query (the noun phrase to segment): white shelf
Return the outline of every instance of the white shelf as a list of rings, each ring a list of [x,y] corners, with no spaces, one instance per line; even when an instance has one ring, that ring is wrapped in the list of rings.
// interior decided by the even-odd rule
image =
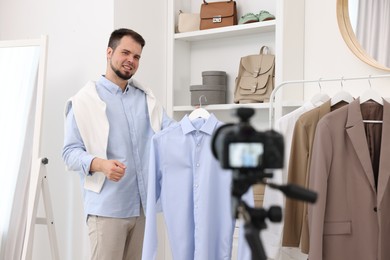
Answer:
[[[227,37],[255,34],[255,33],[274,32],[275,30],[275,20],[269,20],[271,21],[266,21],[247,24],[238,25],[212,29],[181,33],[177,33],[173,36],[175,40],[190,41],[188,42],[195,41],[208,40],[213,39],[217,39]]]
[[[249,107],[254,108],[267,109],[269,108],[269,104],[267,103],[257,103],[255,104],[221,104],[211,105],[207,105],[201,106],[204,108],[210,111],[214,111],[221,110],[221,111],[226,110],[233,109],[241,107]],[[192,106],[174,106],[173,110],[177,112],[180,111],[191,111],[196,107]]]
[[[210,111],[218,111],[218,110],[222,111],[231,109],[235,109],[241,107],[248,107],[256,109],[269,109],[270,107],[270,103],[266,102],[268,103],[260,103],[240,104],[221,104],[209,105],[201,106],[204,108]],[[288,102],[283,102],[283,107],[285,108],[289,107],[293,108],[301,106],[303,102],[299,101],[286,101]],[[172,111],[179,112],[191,111],[196,107],[192,106],[174,106]]]

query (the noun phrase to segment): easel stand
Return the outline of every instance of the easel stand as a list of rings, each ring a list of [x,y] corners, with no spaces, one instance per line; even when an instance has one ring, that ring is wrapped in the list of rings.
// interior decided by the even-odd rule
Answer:
[[[53,214],[47,177],[46,164],[48,164],[48,158],[41,158],[32,162],[32,164],[29,195],[28,202],[28,206],[26,230],[24,241],[22,259],[25,260],[31,260],[32,258],[35,224],[42,224],[47,225],[50,245],[52,258],[54,260],[59,260],[59,253],[57,243]],[[46,218],[37,218],[37,211],[39,203],[39,197],[41,190],[42,193],[46,216]],[[33,173],[39,173],[37,175]]]

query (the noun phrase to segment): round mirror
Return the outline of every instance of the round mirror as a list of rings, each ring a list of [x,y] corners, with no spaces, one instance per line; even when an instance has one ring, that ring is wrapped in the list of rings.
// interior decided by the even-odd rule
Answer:
[[[370,65],[380,69],[390,71],[390,0],[337,0],[337,18],[340,31],[345,42],[354,54],[363,61]]]

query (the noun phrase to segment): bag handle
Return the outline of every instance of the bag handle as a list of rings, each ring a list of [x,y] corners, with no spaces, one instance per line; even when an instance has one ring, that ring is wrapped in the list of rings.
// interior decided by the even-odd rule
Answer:
[[[262,55],[268,55],[269,51],[269,50],[268,46],[265,46],[265,45],[261,47],[259,55],[261,56]],[[261,71],[262,59],[257,60],[259,61],[258,68],[260,70],[256,71],[255,72],[254,77],[258,77],[259,76]]]
[[[203,0],[203,3],[207,5],[209,3],[205,1],[207,0]],[[228,0],[230,1],[225,1],[228,2],[232,2],[234,0]]]
[[[268,54],[269,53],[269,49],[268,46],[262,46],[259,53],[262,54]]]

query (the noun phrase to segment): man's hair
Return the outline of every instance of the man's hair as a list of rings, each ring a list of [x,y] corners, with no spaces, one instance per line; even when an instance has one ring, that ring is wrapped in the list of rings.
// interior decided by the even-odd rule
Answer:
[[[143,37],[141,35],[131,29],[121,28],[112,32],[110,38],[109,37],[108,47],[111,47],[114,51],[118,45],[120,41],[124,36],[128,36],[132,38],[134,40],[141,45],[142,49],[145,45],[145,41]]]

